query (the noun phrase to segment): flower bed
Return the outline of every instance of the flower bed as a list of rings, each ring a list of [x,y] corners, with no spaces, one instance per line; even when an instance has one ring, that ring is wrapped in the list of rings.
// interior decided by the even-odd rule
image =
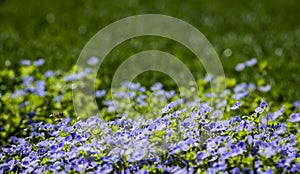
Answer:
[[[12,84],[6,83],[7,90],[1,94],[1,122],[0,173],[83,173],[188,173],[300,173],[300,159],[299,155],[300,141],[299,127],[300,123],[299,102],[289,102],[267,101],[266,98],[272,98],[271,87],[258,81],[257,83],[238,83],[233,79],[227,78],[227,89],[222,93],[226,98],[226,102],[221,102],[215,107],[210,107],[210,99],[214,94],[209,92],[209,83],[210,77],[198,81],[200,101],[189,101],[190,89],[185,89],[182,95],[175,91],[164,90],[162,84],[157,83],[148,89],[137,83],[126,83],[114,94],[100,88],[101,81],[97,79],[95,97],[99,106],[99,115],[90,117],[86,120],[76,116],[72,107],[72,81],[88,75],[88,71],[78,74],[73,74],[56,71],[39,72],[37,67],[45,63],[41,60],[32,63],[23,59],[19,72],[7,69],[1,70],[1,78],[3,82],[6,77],[13,79]],[[124,104],[127,99],[131,100],[131,106]],[[256,62],[252,61],[250,66],[255,66]],[[111,100],[113,94],[116,100]]]

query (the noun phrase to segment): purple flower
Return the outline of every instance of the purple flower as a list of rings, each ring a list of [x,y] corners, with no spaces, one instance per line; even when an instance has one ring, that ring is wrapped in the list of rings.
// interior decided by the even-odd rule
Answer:
[[[105,100],[104,103],[104,105],[108,106],[112,106],[117,104],[112,100]]]
[[[42,65],[46,62],[45,61],[44,59],[39,59],[35,61],[34,60],[33,65],[37,67]]]
[[[20,141],[19,140],[17,137],[13,136],[11,137],[10,138],[10,143],[12,144],[16,144]]]
[[[244,70],[245,66],[245,64],[243,63],[238,63],[235,68],[236,71],[240,71]]]
[[[295,123],[296,122],[300,122],[300,113],[294,113],[290,115],[289,121]]]
[[[162,89],[163,85],[160,83],[156,83],[150,88],[152,92],[153,91],[157,91],[161,89]]]
[[[257,113],[259,113],[264,112],[262,111],[268,107],[268,104],[267,103],[263,101],[263,102],[260,103],[260,106],[255,109],[256,114]]]
[[[262,92],[267,92],[271,90],[271,86],[269,85],[265,85],[267,86],[260,86],[259,85],[258,90]]]
[[[248,90],[255,90],[256,88],[255,84],[251,83],[249,83],[248,86]]]
[[[28,118],[31,118],[35,116],[37,114],[33,111],[30,111],[30,112],[26,114],[27,119]]]
[[[22,83],[24,86],[28,86],[34,81],[34,77],[32,76],[27,76],[22,78]]]
[[[270,170],[267,170],[259,173],[262,174],[273,174],[274,172],[274,170],[272,169],[268,169]]]
[[[108,114],[109,113],[113,112],[117,110],[117,105],[112,105],[114,106],[109,106],[107,112],[108,110]]]
[[[212,164],[212,168],[213,168],[217,171],[222,171],[226,170],[227,166],[226,162],[223,160],[221,160],[217,162]]]
[[[219,110],[215,110],[213,113],[211,118],[214,119],[221,118],[223,116],[223,112]]]
[[[95,57],[91,57],[87,60],[87,64],[91,66],[97,65],[99,62],[99,58]]]
[[[49,70],[45,72],[44,75],[44,76],[48,78],[53,76],[54,75],[54,71],[50,70]]]
[[[73,136],[69,135],[65,137],[64,140],[65,141],[69,142],[72,141],[72,137]]]
[[[213,79],[213,75],[209,74],[206,74],[204,81],[207,82],[214,80]]]
[[[291,172],[298,173],[300,173],[300,163],[296,164],[293,164],[291,168]]]
[[[104,97],[106,94],[106,90],[97,90],[95,93],[95,97],[97,98]]]
[[[61,133],[58,131],[54,130],[50,130],[49,135],[53,136],[54,137],[59,135]]]
[[[46,91],[44,90],[46,90],[46,86],[45,81],[39,80],[40,81],[36,81],[35,84],[35,92],[34,93],[38,96],[45,96],[46,95]]]
[[[144,156],[145,156],[147,152],[146,147],[139,147],[135,148],[135,149],[133,153],[132,152],[129,159],[128,160],[129,162],[133,162],[142,160]]]
[[[239,101],[235,103],[231,108],[231,110],[235,110],[239,108],[240,107],[242,103]]]
[[[260,107],[264,109],[264,108],[268,107],[268,104],[267,103],[263,101],[263,102],[260,103]]]
[[[295,101],[293,104],[293,105],[295,108],[299,108],[300,106],[300,101]]]
[[[237,145],[237,147],[243,150],[246,150],[246,143],[243,141],[239,141]]]
[[[197,153],[196,158],[197,161],[202,161],[203,160],[208,156],[205,152],[201,151],[202,152]]]
[[[242,173],[238,167],[236,167],[230,171],[232,172],[230,173],[234,174],[238,174]]]
[[[263,154],[268,158],[269,158],[275,155],[277,152],[276,148],[271,146],[267,146],[269,147],[263,149],[265,150],[261,153]]]
[[[187,143],[185,142],[179,142],[178,144],[178,148],[183,151],[188,151],[189,147]]]
[[[86,141],[90,138],[90,134],[86,132],[84,133],[83,133],[81,141]]]
[[[88,162],[86,159],[87,158],[82,157],[82,158],[74,160],[72,163],[72,167],[76,170],[75,171],[79,172],[83,172],[87,167],[89,163]]]
[[[237,100],[239,100],[245,97],[249,94],[248,91],[244,91],[242,92],[233,94],[232,97],[232,99]]]
[[[30,60],[22,59],[21,61],[21,65],[27,66],[31,65],[31,61]]]
[[[105,164],[107,163],[103,164],[100,168],[99,166],[98,169],[95,173],[101,173],[105,174],[109,173],[113,171],[113,166],[110,164]]]
[[[25,91],[21,90],[17,90],[13,92],[15,93],[12,94],[12,98],[16,98],[20,96],[22,96],[26,94]]]
[[[42,148],[38,149],[37,154],[38,152],[38,156],[42,156],[47,152],[46,148]]]
[[[232,124],[235,122],[241,122],[242,120],[239,116],[235,116],[229,120],[229,123]]]
[[[284,110],[284,106],[282,106],[280,110],[277,111],[272,114],[269,115],[269,117],[271,120],[275,120],[280,116],[283,114]]]
[[[260,113],[264,110],[260,107],[257,107],[255,110],[255,113]]]
[[[249,67],[253,66],[257,63],[257,59],[255,58],[253,58],[245,62],[245,65]]]
[[[58,145],[54,144],[50,146],[49,149],[51,152],[56,152],[57,148],[58,150]]]
[[[165,93],[166,98],[168,99],[174,96],[175,95],[175,91],[173,90],[170,91]]]

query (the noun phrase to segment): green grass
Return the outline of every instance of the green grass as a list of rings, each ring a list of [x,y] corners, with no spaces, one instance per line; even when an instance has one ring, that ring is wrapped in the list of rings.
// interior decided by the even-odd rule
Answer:
[[[123,3],[114,0],[108,1],[75,1],[67,0],[63,2],[56,0],[38,1],[0,0],[0,67],[4,68],[6,60],[11,61],[11,67],[16,67],[20,59],[24,58],[33,60],[42,57],[46,59],[46,65],[42,69],[57,69],[68,70],[75,64],[81,50],[89,39],[99,30],[109,24],[122,18],[139,14],[152,13],[165,14],[185,20],[199,29],[208,39],[216,49],[221,59],[227,77],[234,77],[241,81],[249,81],[260,78],[273,86],[272,92],[277,94],[275,100],[282,101],[292,101],[300,98],[300,76],[299,64],[300,58],[300,3],[296,1],[253,1],[240,3],[240,1],[191,1],[184,3],[178,0],[174,1],[167,0],[162,2],[146,1],[130,1]],[[109,60],[104,63],[99,76],[102,80],[104,89],[109,86],[112,75],[120,63],[131,55],[142,50],[153,49],[158,49],[172,53],[181,59],[191,70],[197,78],[203,77],[204,71],[194,62],[198,61],[189,50],[171,40],[155,37],[143,37],[129,40],[115,48],[109,55]],[[259,62],[268,61],[266,71],[261,73],[247,71],[240,73],[235,72],[234,68],[237,63],[247,60],[252,57],[257,57]],[[164,81],[172,87],[174,84],[171,79],[157,73],[147,73],[140,76],[138,80],[145,84],[156,81]],[[232,54],[227,58],[223,52],[227,49],[232,50]]]

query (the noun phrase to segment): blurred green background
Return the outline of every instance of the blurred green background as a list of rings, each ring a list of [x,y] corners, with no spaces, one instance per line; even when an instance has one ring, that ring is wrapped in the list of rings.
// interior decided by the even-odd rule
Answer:
[[[271,0],[261,1],[247,1],[241,2],[237,0],[231,1],[194,1],[183,2],[179,0],[151,1],[117,1],[113,0],[107,1],[51,0],[39,1],[29,0],[25,1],[15,0],[0,0],[0,68],[6,68],[5,66],[10,64],[9,68],[19,67],[19,60],[24,59],[35,60],[39,58],[46,58],[46,65],[41,69],[69,70],[76,62],[81,50],[91,37],[104,27],[117,20],[134,15],[152,13],[169,15],[182,19],[198,28],[208,39],[216,50],[223,64],[226,77],[235,78],[239,81],[254,82],[258,79],[263,79],[266,84],[271,84],[274,98],[279,101],[292,101],[299,99],[300,73],[299,67],[300,53],[300,5],[299,1],[275,1]],[[200,63],[190,51],[176,42],[163,38],[146,36],[129,40],[120,45],[113,50],[103,64],[99,73],[99,77],[103,82],[103,88],[108,88],[113,74],[119,65],[129,56],[142,50],[157,49],[169,52],[181,59],[190,69],[197,79],[205,75]],[[156,72],[149,72],[139,76],[137,80],[147,85],[152,84],[156,81],[161,81],[171,89],[174,85],[172,80],[166,76]],[[254,69],[250,69],[240,72],[234,70],[235,65],[253,57],[257,58],[259,62],[263,62],[266,66],[265,71],[259,72]]]

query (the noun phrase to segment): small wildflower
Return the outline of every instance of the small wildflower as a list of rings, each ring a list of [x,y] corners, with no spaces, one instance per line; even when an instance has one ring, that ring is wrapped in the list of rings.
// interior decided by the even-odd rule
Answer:
[[[231,108],[231,110],[235,110],[239,108],[240,108],[240,107],[242,103],[239,101],[235,103]]]

